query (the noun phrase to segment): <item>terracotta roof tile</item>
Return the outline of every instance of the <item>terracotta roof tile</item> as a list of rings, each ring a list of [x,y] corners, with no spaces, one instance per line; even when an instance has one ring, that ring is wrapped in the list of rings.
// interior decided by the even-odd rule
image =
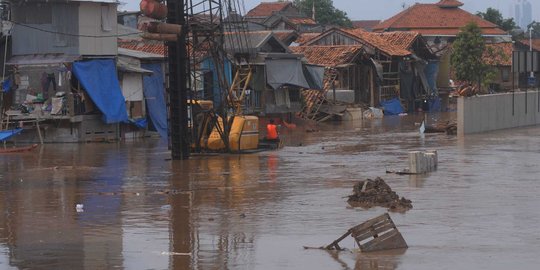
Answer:
[[[373,33],[371,34],[380,36],[380,37],[388,42],[388,43],[397,47],[404,50],[410,50],[412,45],[417,39],[421,35],[417,32],[407,31],[392,31],[394,32]]]
[[[310,25],[315,25],[317,24],[312,18],[290,17],[288,19],[291,23],[295,24]]]
[[[463,3],[459,1],[455,0],[440,0],[436,5],[440,7],[443,7],[450,8],[463,6]]]
[[[361,52],[363,47],[358,45],[351,45],[347,46],[304,46],[290,47],[291,51],[298,54],[303,54],[306,59],[307,59],[308,63],[328,67],[333,67],[337,66],[351,63]]]
[[[540,39],[532,39],[533,50],[538,51],[540,52]],[[520,43],[527,46],[528,47],[530,46],[530,42],[529,39],[523,39],[525,40],[520,40]]]
[[[486,49],[484,53],[483,58],[485,63],[494,66],[512,66],[512,59],[513,45],[510,41],[505,43],[486,44]],[[488,53],[490,49],[493,53]]]
[[[290,2],[262,2],[257,6],[249,11],[246,15],[246,17],[266,17],[271,16],[274,12],[278,12],[283,10],[288,6],[293,4]]]
[[[301,33],[295,42],[301,45],[302,45],[321,35],[321,33]]]
[[[504,35],[508,34],[494,24],[483,19],[475,15],[456,7],[443,7],[436,4],[418,4],[418,3],[373,27],[374,31],[403,30],[417,31],[423,35],[456,35],[462,27],[471,22],[475,22],[482,30],[483,34],[496,35]],[[459,2],[457,1],[440,1],[443,2]]]
[[[167,54],[167,47],[163,42],[143,41],[135,41],[131,40],[127,41],[119,39],[118,42],[118,47],[132,50],[161,55],[166,56]]]
[[[361,29],[353,29],[351,30],[345,30],[345,32],[357,37],[362,40],[369,45],[378,49],[387,54],[391,56],[406,56],[411,54],[408,48],[404,48],[404,44],[400,44],[401,41],[394,37],[402,36],[400,35],[381,35],[377,33],[368,32]],[[391,42],[388,40],[394,40]],[[393,42],[397,44],[393,44]]]
[[[371,31],[372,30],[374,26],[378,25],[381,21],[379,20],[357,20],[359,21],[354,21],[352,22],[353,26],[353,28],[358,28],[363,29],[367,31]]]

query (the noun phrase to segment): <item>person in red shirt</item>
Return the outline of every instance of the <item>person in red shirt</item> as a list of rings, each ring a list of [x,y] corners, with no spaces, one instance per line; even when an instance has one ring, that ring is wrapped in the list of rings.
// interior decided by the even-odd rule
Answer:
[[[274,124],[274,120],[272,119],[271,118],[268,125],[267,123],[267,134],[266,139],[270,141],[279,141],[279,137],[277,127],[278,126]]]

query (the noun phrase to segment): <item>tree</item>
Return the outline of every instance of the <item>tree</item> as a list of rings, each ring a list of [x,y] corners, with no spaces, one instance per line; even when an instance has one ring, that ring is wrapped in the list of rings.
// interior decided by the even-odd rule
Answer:
[[[497,25],[502,29],[505,31],[509,31],[513,30],[518,27],[517,26],[513,19],[514,18],[510,18],[504,19],[502,15],[499,10],[492,8],[488,8],[485,13],[483,12],[477,12],[477,14],[476,15],[484,19]]]
[[[451,55],[451,64],[454,69],[457,80],[467,82],[470,84],[478,84],[478,86],[482,85],[485,75],[489,74],[490,66],[484,62],[483,57],[486,46],[482,34],[481,30],[476,23],[472,22],[462,28],[453,44],[453,51]]]
[[[334,24],[340,26],[347,27],[351,27],[352,23],[345,12],[335,8],[332,0],[295,0],[294,2],[295,6],[299,8],[299,10],[310,17],[314,16],[313,15],[313,6],[315,9],[315,19],[318,23],[325,24]]]
[[[529,29],[533,28],[532,29],[532,37],[533,39],[537,39],[540,38],[540,22],[533,21],[532,23],[527,26],[527,30],[526,37],[529,37]]]

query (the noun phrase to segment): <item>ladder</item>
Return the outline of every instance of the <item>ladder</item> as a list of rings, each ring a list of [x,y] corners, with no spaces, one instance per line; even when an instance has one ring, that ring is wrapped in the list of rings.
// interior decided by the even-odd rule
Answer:
[[[310,120],[322,121],[328,118],[326,117],[320,119],[316,119],[319,113],[319,111],[323,103],[327,101],[326,95],[329,90],[331,90],[333,85],[337,78],[338,74],[337,70],[334,68],[326,68],[323,81],[324,85],[322,90],[304,90],[304,98],[305,104],[301,111],[299,115],[301,119]]]

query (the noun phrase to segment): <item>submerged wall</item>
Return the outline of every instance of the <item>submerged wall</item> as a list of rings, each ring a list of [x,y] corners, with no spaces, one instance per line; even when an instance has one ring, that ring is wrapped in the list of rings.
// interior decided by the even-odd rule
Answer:
[[[469,97],[460,97],[458,100],[458,135],[462,135],[504,129],[536,125],[540,124],[540,96],[538,91],[529,91],[527,92],[519,92]]]

